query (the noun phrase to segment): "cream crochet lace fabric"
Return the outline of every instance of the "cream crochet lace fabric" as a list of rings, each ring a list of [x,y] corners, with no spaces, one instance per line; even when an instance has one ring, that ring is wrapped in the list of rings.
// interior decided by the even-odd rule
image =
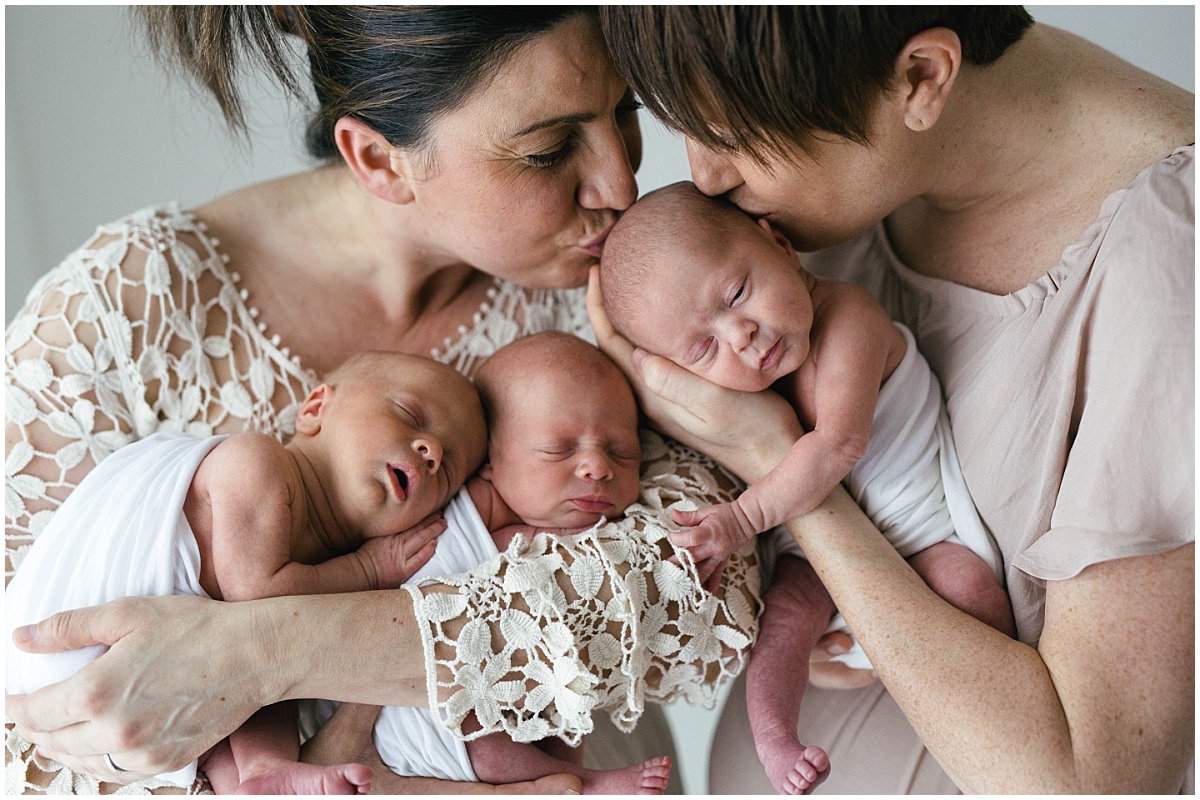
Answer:
[[[292,433],[297,407],[318,380],[268,332],[205,225],[173,206],[145,209],[106,227],[36,284],[23,310],[6,331],[6,583],[49,517],[94,465],[122,445],[160,430],[181,430],[201,435],[257,429],[281,437]],[[731,559],[719,597],[699,590],[693,571],[666,562],[673,553],[661,522],[672,504],[690,507],[728,500],[739,486],[713,463],[681,446],[646,432],[642,497],[625,519],[577,537],[518,539],[504,556],[451,581],[454,593],[414,593],[426,638],[431,697],[448,697],[440,712],[451,728],[474,710],[487,731],[505,730],[522,741],[557,735],[573,743],[591,729],[591,711],[605,708],[622,729],[634,726],[646,698],[710,700],[721,683],[740,671],[757,627],[758,577],[752,555]],[[582,291],[528,291],[498,280],[472,323],[430,355],[467,373],[503,344],[528,333],[557,328],[591,338]],[[100,783],[54,764],[36,761],[30,744],[6,729],[6,793],[98,793]],[[148,780],[122,788],[120,793],[145,793],[165,785]],[[206,791],[201,780],[190,791]]]

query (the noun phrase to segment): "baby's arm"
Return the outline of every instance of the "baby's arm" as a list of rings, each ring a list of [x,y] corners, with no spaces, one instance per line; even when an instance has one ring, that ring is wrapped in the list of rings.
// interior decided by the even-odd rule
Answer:
[[[201,480],[211,506],[211,558],[220,599],[236,601],[288,595],[336,593],[394,587],[408,577],[408,561],[416,561],[421,551],[433,549],[423,539],[434,539],[445,525],[440,521],[413,529],[423,541],[392,542],[397,536],[380,538],[371,548],[407,548],[413,555],[408,559],[389,552],[386,559],[366,547],[311,566],[291,560],[292,537],[308,530],[306,495],[289,453],[274,439],[259,433],[233,436],[216,447],[202,463],[195,479]],[[394,569],[384,564],[398,564]]]
[[[701,568],[702,577],[756,534],[814,510],[866,452],[879,389],[903,357],[906,343],[881,307],[862,290],[844,283],[821,281],[813,293],[814,313],[810,359],[794,376],[793,402],[813,424],[812,430],[800,437],[775,468],[731,503],[676,515],[676,521],[696,528],[673,537],[677,544],[688,546]]]
[[[803,377],[812,381],[808,402],[812,429],[796,442],[782,462],[736,501],[762,531],[815,509],[866,453],[880,388],[904,356],[906,341],[877,302],[864,291],[848,284],[823,281],[814,292],[814,320],[810,364]],[[798,398],[805,388],[797,387]]]

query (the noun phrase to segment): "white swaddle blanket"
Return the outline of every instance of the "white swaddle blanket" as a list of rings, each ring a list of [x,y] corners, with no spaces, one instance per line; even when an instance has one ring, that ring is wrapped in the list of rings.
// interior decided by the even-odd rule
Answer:
[[[895,323],[907,343],[905,356],[882,387],[878,397],[867,452],[843,481],[850,494],[901,555],[907,557],[947,539],[964,545],[983,558],[1001,581],[1003,573],[1000,553],[974,507],[959,464],[939,383],[906,326]],[[766,570],[782,551],[803,556],[787,529],[777,528],[760,538],[760,551]],[[870,662],[856,641],[852,650],[834,659],[859,669],[870,669]],[[836,615],[828,630],[848,630],[841,614]]]
[[[458,781],[477,781],[463,742],[434,720],[428,708],[383,707],[375,726],[374,741],[383,763],[399,775],[432,777]],[[451,501],[443,513],[448,525],[438,540],[434,556],[407,582],[418,584],[431,577],[454,575],[467,571],[500,554],[465,487]],[[309,738],[334,712],[339,704],[327,700],[302,703],[301,727],[304,737]]]
[[[7,638],[5,670],[6,694],[25,694],[67,678],[105,652],[106,646],[96,646],[55,654],[29,654],[12,645],[13,628],[34,623],[61,611],[86,607],[125,597],[182,594],[207,596],[200,585],[200,551],[182,510],[187,492],[199,463],[224,437],[202,437],[160,432],[120,449],[97,465],[60,507],[21,562],[5,594]],[[194,783],[196,763],[158,778],[184,788]]]

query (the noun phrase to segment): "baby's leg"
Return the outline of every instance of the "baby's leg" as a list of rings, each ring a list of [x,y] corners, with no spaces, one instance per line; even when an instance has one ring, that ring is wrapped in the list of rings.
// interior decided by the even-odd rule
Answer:
[[[467,743],[467,752],[477,777],[485,783],[501,784],[525,781],[556,774],[567,773],[580,777],[584,794],[663,794],[668,784],[671,767],[670,757],[662,756],[625,769],[605,770],[584,769],[576,758],[563,759],[550,754],[536,745],[515,743],[508,735],[499,733],[485,736]]]
[[[374,773],[371,768],[358,764],[323,766],[299,763],[300,746],[296,715],[297,711],[294,701],[264,707],[230,736],[228,740],[235,772],[240,782],[230,791],[224,791],[216,784],[224,778],[209,776],[216,793],[257,794],[367,794]],[[220,772],[228,774],[222,765]]]
[[[834,612],[832,601],[807,562],[797,556],[783,554],[776,561],[771,587],[765,596],[759,636],[750,653],[746,692],[748,713],[757,752],[775,789],[782,794],[806,794],[820,784],[828,774],[830,765],[826,752],[817,746],[806,746],[799,741],[797,732],[801,703],[808,681],[810,652],[827,627]]]
[[[1015,637],[1016,633],[1011,603],[992,570],[983,559],[965,546],[945,540],[909,557],[908,563],[936,593],[952,605],[1011,637]]]

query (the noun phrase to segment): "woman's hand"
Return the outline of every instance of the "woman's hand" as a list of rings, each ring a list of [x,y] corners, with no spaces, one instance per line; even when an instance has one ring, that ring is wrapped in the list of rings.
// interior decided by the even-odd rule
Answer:
[[[229,734],[260,707],[282,693],[267,684],[275,675],[270,627],[256,603],[225,603],[189,596],[130,598],[95,607],[60,613],[41,623],[14,631],[14,642],[28,652],[51,653],[97,644],[110,645],[110,650],[66,681],[43,688],[27,696],[8,696],[5,710],[21,735],[37,746],[40,752],[70,768],[106,780],[125,783],[181,768]],[[125,771],[116,775],[105,762],[106,754]],[[238,641],[230,641],[227,631],[240,631]]]
[[[373,728],[380,711],[378,706],[344,703],[302,749],[301,760],[307,763],[322,765],[348,763],[364,764],[373,768],[372,794],[580,794],[581,782],[576,776],[567,774],[550,775],[534,781],[497,786],[477,782],[469,783],[447,781],[433,778],[405,777],[393,773],[381,760],[373,740]]]
[[[662,433],[707,454],[750,484],[770,471],[803,433],[795,412],[783,397],[772,391],[750,393],[727,389],[691,373],[666,359],[636,348],[613,328],[605,311],[600,291],[598,267],[593,267],[589,276],[587,306],[598,344],[622,369],[631,381],[642,411]]]

